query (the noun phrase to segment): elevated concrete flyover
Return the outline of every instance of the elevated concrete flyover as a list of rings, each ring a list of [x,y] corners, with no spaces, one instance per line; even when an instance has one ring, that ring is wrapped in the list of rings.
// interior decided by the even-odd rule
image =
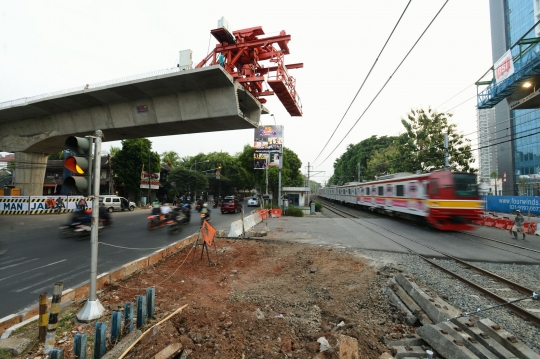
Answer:
[[[98,129],[103,131],[106,141],[148,137],[254,128],[258,126],[261,114],[269,114],[268,110],[225,71],[219,65],[189,70],[176,68],[138,76],[129,79],[85,86],[57,93],[7,102],[0,104],[0,150],[15,152],[16,169],[14,175],[15,186],[22,188],[22,195],[41,195],[47,155],[63,151],[65,139],[70,135],[80,136],[91,135]]]

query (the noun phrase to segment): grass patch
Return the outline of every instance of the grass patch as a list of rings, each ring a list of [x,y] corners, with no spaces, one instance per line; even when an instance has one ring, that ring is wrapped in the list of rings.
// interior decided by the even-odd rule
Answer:
[[[14,358],[10,352],[5,349],[0,349],[0,359],[9,359]]]

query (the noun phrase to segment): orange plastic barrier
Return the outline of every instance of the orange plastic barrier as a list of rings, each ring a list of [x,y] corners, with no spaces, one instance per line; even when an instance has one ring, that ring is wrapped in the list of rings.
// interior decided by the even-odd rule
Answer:
[[[483,226],[484,224],[484,217],[482,214],[479,219],[473,221],[473,222],[475,225],[479,225]]]
[[[494,227],[496,222],[496,218],[494,217],[487,216],[485,217],[484,218],[484,226]]]
[[[514,225],[514,221],[509,219],[507,222],[507,224],[505,228],[507,230],[511,230]]]
[[[260,210],[256,211],[258,212],[262,221],[263,221],[268,218],[268,212],[269,214],[268,210]]]
[[[525,232],[528,234],[534,234],[536,231],[536,223],[534,222],[524,222],[524,224]]]
[[[271,217],[274,218],[280,218],[282,215],[282,210],[280,209],[271,209]]]
[[[495,227],[501,229],[505,229],[508,221],[509,219],[506,217],[502,217],[504,218],[497,218],[495,221]]]

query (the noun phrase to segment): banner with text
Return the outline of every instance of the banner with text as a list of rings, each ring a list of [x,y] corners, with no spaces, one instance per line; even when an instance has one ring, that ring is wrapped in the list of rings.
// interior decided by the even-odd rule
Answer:
[[[531,214],[540,215],[540,197],[524,196],[486,196],[482,198],[486,201],[487,211],[499,212],[508,213],[512,213],[516,210],[520,210],[525,216],[530,212]]]

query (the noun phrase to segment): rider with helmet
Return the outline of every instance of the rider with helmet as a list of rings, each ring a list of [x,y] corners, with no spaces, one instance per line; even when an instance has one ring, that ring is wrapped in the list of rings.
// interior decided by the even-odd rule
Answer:
[[[204,220],[209,221],[210,219],[210,212],[211,212],[206,203],[205,202],[202,206],[201,213],[201,220],[204,221]]]

